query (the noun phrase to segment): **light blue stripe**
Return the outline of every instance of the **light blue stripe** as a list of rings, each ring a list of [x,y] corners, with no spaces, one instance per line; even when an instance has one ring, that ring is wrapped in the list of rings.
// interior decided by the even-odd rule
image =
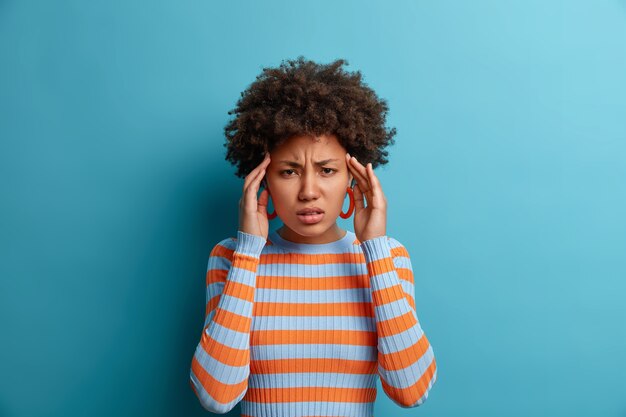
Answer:
[[[372,302],[371,291],[369,288],[338,289],[320,290],[307,290],[301,289],[287,290],[277,289],[257,288],[255,292],[255,301],[264,302],[275,302],[278,300],[286,300],[290,303],[306,304],[319,303],[336,303],[342,300],[349,300],[352,302]]]
[[[306,244],[291,242],[281,237],[276,230],[268,232],[268,240],[275,244],[265,246],[265,250],[293,252],[314,254],[329,253],[339,253],[344,252],[355,246],[353,243],[356,237],[355,233],[349,230],[346,230],[346,234],[341,238],[333,242],[322,244]]]
[[[241,410],[242,414],[256,416],[277,416],[294,417],[317,416],[335,416],[358,417],[368,417],[373,416],[374,408],[374,403],[351,403],[323,402],[319,401],[313,402],[266,403],[254,403],[243,399]]]
[[[378,349],[386,353],[395,352],[408,348],[417,343],[422,336],[423,332],[420,326],[417,325],[401,333],[384,337],[378,337]]]
[[[369,317],[347,316],[317,316],[313,317],[305,316],[257,316],[252,319],[252,331],[273,330],[355,330],[376,332],[376,327],[374,318]]]
[[[401,316],[412,310],[406,298],[402,298],[379,306],[375,306],[374,310],[376,317],[383,317],[382,321],[387,320]]]
[[[206,329],[205,332],[215,340],[226,346],[237,349],[243,349],[247,347],[249,342],[249,333],[239,332],[229,329],[216,322],[212,322]]]
[[[355,360],[372,361],[376,361],[378,357],[378,350],[376,346],[368,346],[337,344],[309,344],[305,345],[287,344],[282,345],[251,345],[251,360],[274,360],[300,358],[314,358]]]
[[[215,413],[222,414],[226,413],[234,408],[236,404],[240,402],[245,395],[245,391],[239,396],[232,401],[226,404],[222,404],[217,401],[209,394],[208,394],[199,381],[196,375],[190,370],[190,379],[195,388],[198,393],[198,397],[202,407],[211,412]]]
[[[309,373],[286,373],[272,374],[270,379],[267,374],[250,375],[249,382],[249,388],[282,388],[305,387],[326,387],[349,388],[360,388],[364,389],[371,388],[375,388],[376,382],[377,374],[355,374],[333,373],[320,373],[313,372]],[[341,385],[336,384],[341,379]]]
[[[423,375],[432,362],[434,357],[432,347],[429,347],[425,353],[414,363],[402,369],[396,370],[385,370],[379,362],[378,367],[378,371],[380,375],[388,384],[398,388],[407,388],[415,384]]]
[[[387,289],[392,287],[398,283],[404,282],[404,280],[400,279],[396,271],[385,272],[387,273],[378,274],[370,279],[371,290],[378,290]]]
[[[285,251],[285,249],[278,245],[266,245],[263,249],[262,255],[286,255],[288,256],[293,253],[318,256],[323,255],[334,255],[339,254],[354,253],[358,254],[362,252],[357,245],[347,244],[340,247],[335,248],[310,250],[300,251]]]
[[[206,286],[206,303],[208,304],[209,301],[215,296],[223,293],[223,289],[226,283],[222,282],[216,282]]]
[[[219,307],[225,310],[238,315],[243,316],[250,317],[252,316],[253,306],[254,303],[237,297],[232,296],[228,294],[222,294],[219,302],[216,308]]]
[[[412,264],[411,266],[410,258],[408,258],[404,256],[397,256],[393,257],[394,266],[398,268],[412,269]]]
[[[212,321],[216,311],[216,309],[213,309],[205,318],[204,324],[203,328],[206,328],[208,324]]]
[[[414,284],[407,281],[403,279],[399,279],[400,282],[403,290],[405,293],[410,295],[414,298],[415,298],[414,289]]]
[[[403,408],[413,408],[421,405],[425,402],[428,397],[429,393],[437,379],[437,369],[436,369],[423,395],[413,404],[407,406],[402,404],[398,402],[393,398],[387,395],[393,402]]]
[[[222,383],[227,384],[236,384],[245,380],[249,373],[249,367],[247,366],[235,367],[224,364],[214,358],[205,351],[201,344],[198,345],[194,356],[201,365],[203,369],[213,377]]]
[[[365,263],[332,263],[328,262],[323,264],[303,264],[263,263],[258,266],[258,275],[263,278],[267,276],[278,277],[289,279],[290,276],[301,278],[324,278],[337,276],[348,279],[354,279],[354,275],[362,275],[367,277],[368,273],[367,267]],[[293,273],[296,268],[298,269],[298,274]]]
[[[389,272],[381,273],[374,276],[370,278],[370,283],[372,291],[390,288],[397,284],[398,282],[402,282],[398,275],[394,270]]]
[[[210,256],[207,265],[207,273],[212,270],[227,270],[230,268],[231,262],[228,258],[221,256],[213,255],[215,256]]]
[[[253,273],[245,269],[237,268],[232,268],[238,272],[236,273],[232,273],[229,277],[227,274],[224,281],[217,281],[212,283],[206,286],[208,287],[212,285],[219,284],[225,285],[226,281],[227,280],[251,286],[251,282],[255,282],[255,277]]]

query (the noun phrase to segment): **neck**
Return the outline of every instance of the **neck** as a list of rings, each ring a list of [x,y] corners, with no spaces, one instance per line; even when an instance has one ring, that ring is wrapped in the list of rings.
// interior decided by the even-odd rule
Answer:
[[[303,236],[293,231],[285,225],[277,229],[277,233],[284,239],[295,243],[312,244],[322,244],[334,242],[344,237],[347,232],[342,230],[336,223],[323,233],[313,236]]]

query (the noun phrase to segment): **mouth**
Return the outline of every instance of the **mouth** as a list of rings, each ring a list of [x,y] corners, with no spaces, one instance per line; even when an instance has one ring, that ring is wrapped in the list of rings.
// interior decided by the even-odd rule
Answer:
[[[318,214],[322,214],[325,212],[321,209],[317,208],[310,208],[306,209],[300,210],[295,214],[300,215],[309,215]]]
[[[296,213],[301,222],[305,224],[314,224],[320,222],[324,216],[324,211],[318,208],[310,208],[308,209],[300,210]]]

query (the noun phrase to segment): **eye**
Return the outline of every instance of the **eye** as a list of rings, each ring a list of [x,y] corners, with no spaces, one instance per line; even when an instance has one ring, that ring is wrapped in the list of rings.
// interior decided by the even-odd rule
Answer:
[[[281,174],[284,174],[289,172],[293,172],[295,170],[289,169],[281,171]]]
[[[336,171],[335,169],[329,168],[323,168],[323,170],[328,170],[332,171],[327,174],[330,174]]]

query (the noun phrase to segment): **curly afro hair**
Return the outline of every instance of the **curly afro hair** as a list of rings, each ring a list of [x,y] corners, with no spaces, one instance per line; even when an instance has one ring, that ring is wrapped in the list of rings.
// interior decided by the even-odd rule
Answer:
[[[252,84],[242,93],[234,109],[227,113],[236,115],[224,128],[227,152],[225,159],[237,166],[236,176],[243,178],[261,162],[266,151],[270,152],[287,139],[299,135],[335,135],[342,146],[360,161],[372,163],[373,168],[387,163],[385,147],[394,143],[396,128],[386,129],[385,121],[388,108],[386,100],[378,98],[373,90],[363,83],[360,71],[346,72],[342,67],[347,61],[340,58],[327,65],[319,64],[300,56],[294,60],[283,61],[278,68],[265,68]]]

